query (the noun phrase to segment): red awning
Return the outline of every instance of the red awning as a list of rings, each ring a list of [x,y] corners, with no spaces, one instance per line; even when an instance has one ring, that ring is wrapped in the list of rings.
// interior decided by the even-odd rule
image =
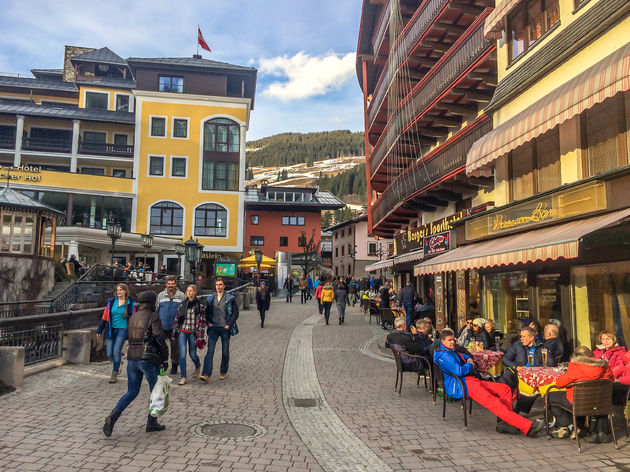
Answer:
[[[596,64],[548,94],[474,143],[467,155],[466,173],[476,175],[487,175],[488,166],[498,158],[525,143],[549,131],[559,124],[576,116],[620,92],[624,92],[630,90],[630,43],[627,44]]]
[[[504,20],[507,16],[517,5],[524,0],[497,0],[497,5],[495,8],[487,18],[484,25],[484,34],[487,38],[500,39],[504,25]]]
[[[607,214],[583,220],[574,221],[551,227],[517,234],[459,247],[447,253],[415,266],[413,271],[416,276],[434,273],[468,269],[501,266],[539,261],[577,258],[580,239],[584,236],[597,230],[613,225],[630,216],[630,209],[626,209]]]

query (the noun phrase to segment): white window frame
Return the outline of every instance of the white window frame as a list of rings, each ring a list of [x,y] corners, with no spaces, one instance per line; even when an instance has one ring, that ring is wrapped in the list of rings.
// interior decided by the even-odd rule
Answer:
[[[111,171],[111,176],[114,177],[114,172],[117,171],[122,171],[126,174],[125,175],[124,177],[115,177],[118,178],[127,178],[127,169],[119,168],[112,168]]]
[[[188,156],[171,155],[170,158],[169,173],[169,177],[171,178],[182,179],[187,179],[188,177]],[[183,176],[174,176],[173,173],[173,165],[174,159],[184,159],[186,164],[185,165],[185,175]]]
[[[149,115],[148,130],[148,136],[152,138],[162,139],[166,139],[169,135],[168,128],[168,116],[164,115]],[[152,122],[153,118],[163,118],[165,123],[165,131],[163,136],[158,136],[152,135]]]
[[[166,155],[152,154],[148,154],[147,157],[147,177],[156,178],[165,178],[166,174],[167,165],[166,160]],[[157,175],[151,174],[151,165],[150,167],[151,161],[151,157],[161,157],[163,160],[163,174],[161,175]]]
[[[171,120],[171,138],[174,139],[184,140],[188,140],[190,135],[190,119],[187,117],[183,117],[173,116]],[[186,137],[175,137],[174,134],[174,122],[176,119],[179,120],[186,120]]]
[[[162,202],[166,202],[173,203],[179,205],[182,209],[183,213],[182,224],[182,232],[179,234],[171,234],[167,235],[163,234],[156,234],[156,236],[163,237],[171,237],[176,236],[183,237],[186,233],[186,207],[180,202],[173,199],[168,198],[164,198],[155,201],[149,204],[147,208],[147,215],[146,224],[147,232],[149,232],[151,227],[151,210],[153,206],[157,204]]]
[[[229,232],[230,226],[230,218],[231,212],[226,203],[223,203],[215,201],[206,201],[200,203],[193,208],[193,212],[192,216],[193,220],[192,225],[192,232],[193,236],[198,238],[213,239],[226,239],[230,236]],[[198,208],[202,206],[209,204],[213,204],[222,207],[226,212],[226,232],[225,236],[218,236],[198,235],[195,233],[196,225],[196,212]]]
[[[128,108],[127,112],[131,112],[132,110],[132,101],[131,94],[127,93],[121,93],[115,92],[114,95],[114,106],[113,111],[118,111],[117,108],[117,97],[120,96],[127,96],[129,99],[128,104]]]

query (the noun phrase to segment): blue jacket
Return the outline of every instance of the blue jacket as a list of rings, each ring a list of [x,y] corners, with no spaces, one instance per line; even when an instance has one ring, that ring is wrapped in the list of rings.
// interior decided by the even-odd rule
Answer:
[[[313,281],[311,277],[309,276],[306,278],[307,282],[307,287],[308,289],[312,289],[313,287]]]
[[[158,294],[156,302],[156,310],[159,316],[165,331],[172,331],[180,305],[186,298],[185,294],[178,289],[177,289],[172,298],[169,294],[168,294],[167,288]]]
[[[445,373],[459,377],[461,379],[467,394],[465,376],[469,375],[473,370],[473,364],[462,361],[460,355],[453,350],[446,349],[441,343],[439,347],[434,353],[434,362],[439,365],[440,369]],[[454,399],[461,399],[463,396],[461,385],[452,377],[444,375],[444,387],[447,395]],[[465,354],[461,354],[466,361],[470,356]]]
[[[224,295],[225,299],[226,322],[231,330],[234,326],[239,315],[239,312],[235,297],[231,294],[226,292]],[[213,312],[213,302],[216,294],[212,294],[207,297],[207,301],[205,311],[206,321],[208,325],[212,324]]]

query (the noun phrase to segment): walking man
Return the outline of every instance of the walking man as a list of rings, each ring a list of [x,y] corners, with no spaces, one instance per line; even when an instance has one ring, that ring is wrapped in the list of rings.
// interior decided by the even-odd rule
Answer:
[[[408,327],[412,327],[413,316],[415,308],[415,303],[418,297],[415,287],[411,283],[411,279],[409,275],[407,275],[406,280],[406,284],[400,291],[398,299],[399,305],[405,309],[406,315],[406,323]]]
[[[179,349],[177,339],[172,337],[174,323],[181,303],[186,299],[186,295],[177,288],[176,276],[170,275],[166,277],[165,285],[166,289],[158,294],[156,304],[156,308],[164,330],[166,338],[170,344],[170,353],[171,367],[170,374],[176,374],[179,361]]]
[[[222,354],[219,379],[223,380],[226,379],[229,366],[229,344],[231,335],[237,319],[239,315],[238,307],[234,296],[224,291],[225,284],[222,278],[217,278],[215,282],[216,294],[212,294],[208,296],[205,312],[207,324],[208,343],[207,350],[203,365],[203,370],[200,379],[208,383],[212,374],[214,353],[217,341],[220,337],[222,346]]]
[[[313,285],[313,281],[310,275],[308,273],[306,277],[307,285],[307,301],[313,298],[312,295]]]
[[[284,280],[283,289],[287,291],[286,296],[286,301],[287,303],[292,302],[293,281],[290,275],[287,275],[286,279]]]

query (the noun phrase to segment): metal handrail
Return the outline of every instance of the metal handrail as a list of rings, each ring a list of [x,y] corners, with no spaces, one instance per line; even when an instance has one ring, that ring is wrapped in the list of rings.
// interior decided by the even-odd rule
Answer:
[[[93,314],[97,315],[103,311],[104,307],[96,307],[87,309],[71,310],[55,313],[51,313],[40,315],[34,315],[22,317],[10,318],[0,318],[0,327],[21,324],[27,324],[30,322],[41,322],[62,320],[66,319],[70,319],[74,316],[80,316]]]

